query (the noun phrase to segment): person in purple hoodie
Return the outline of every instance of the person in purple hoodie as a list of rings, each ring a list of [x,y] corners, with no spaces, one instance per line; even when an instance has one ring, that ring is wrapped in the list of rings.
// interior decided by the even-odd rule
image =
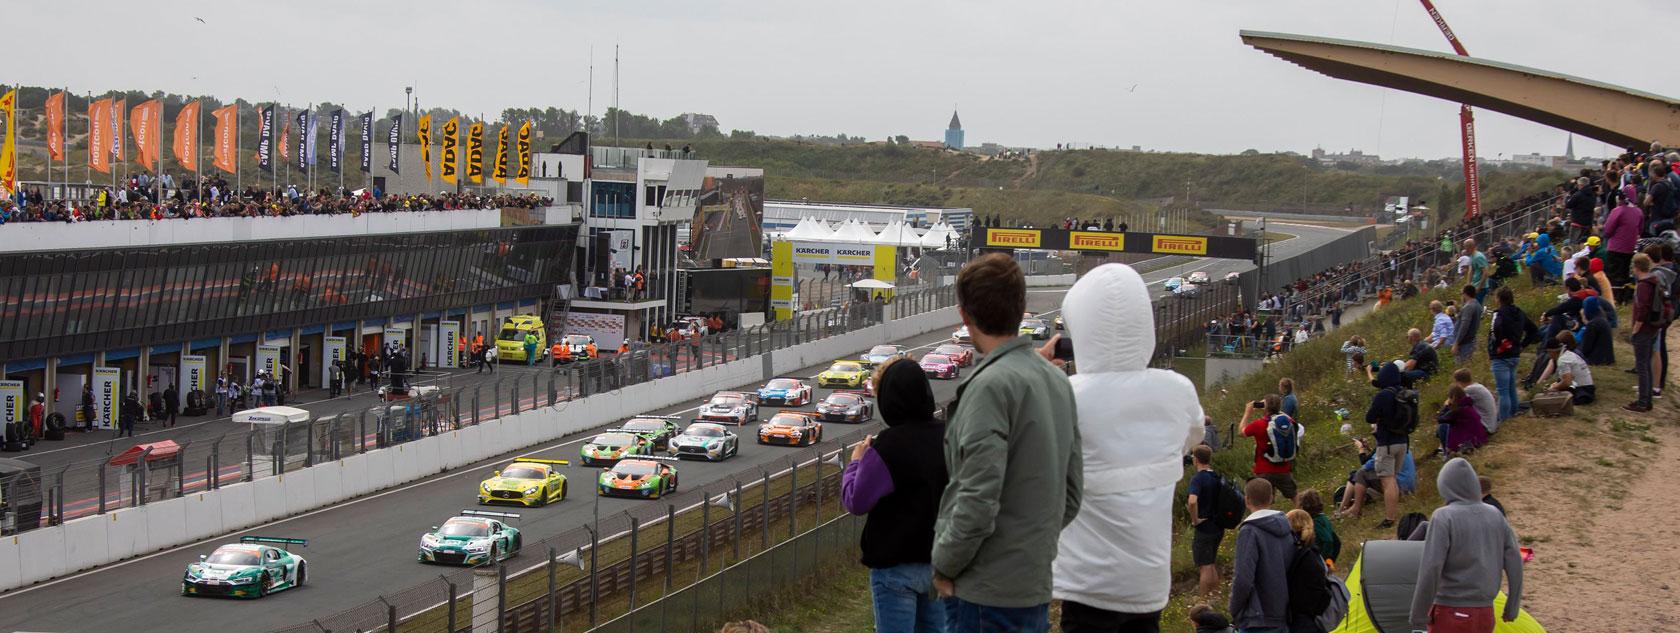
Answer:
[[[1619,204],[1608,215],[1600,230],[1605,238],[1606,255],[1604,259],[1604,269],[1614,287],[1618,288],[1629,283],[1629,268],[1644,221],[1644,212],[1632,202],[1636,199],[1636,189],[1632,184],[1623,186],[1616,198]]]
[[[917,363],[900,358],[882,365],[873,376],[878,411],[888,428],[856,445],[842,476],[842,504],[849,513],[867,517],[861,537],[862,563],[869,569],[877,632],[936,633],[946,631],[946,612],[933,589],[931,559],[938,506],[948,480],[943,453],[944,425],[934,418],[935,402],[928,379]]]

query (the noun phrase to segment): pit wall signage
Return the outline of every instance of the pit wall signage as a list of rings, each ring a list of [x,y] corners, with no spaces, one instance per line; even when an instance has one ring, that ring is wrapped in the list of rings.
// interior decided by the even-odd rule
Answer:
[[[996,249],[1038,249],[1060,251],[1117,252],[1172,255],[1189,255],[1233,259],[1254,260],[1258,251],[1256,240],[1246,238],[1222,236],[1208,236],[1053,229],[986,228],[980,247]]]

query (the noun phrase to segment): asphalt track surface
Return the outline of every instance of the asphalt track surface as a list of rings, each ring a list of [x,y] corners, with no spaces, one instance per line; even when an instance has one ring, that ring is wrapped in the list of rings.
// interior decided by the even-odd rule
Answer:
[[[529,448],[351,501],[232,534],[109,565],[0,595],[0,631],[268,631],[328,616],[435,577],[439,569],[415,562],[419,535],[461,509],[474,506],[477,483],[516,455],[574,460],[564,469],[570,483],[567,500],[544,508],[515,509],[527,545],[587,524],[594,513],[592,478],[600,471],[577,464],[579,445],[595,434],[590,432],[533,448]],[[308,585],[254,601],[180,597],[179,584],[185,565],[220,545],[249,533],[310,539],[310,547],[299,552],[309,563]],[[685,461],[677,465],[685,489],[783,463],[790,449],[756,444],[751,435],[754,425],[744,426],[739,456],[717,463]],[[1226,260],[1201,260],[1144,275],[1154,289],[1168,277],[1205,269],[1216,281],[1227,272],[1245,270],[1253,264]],[[1306,248],[1344,233],[1334,229],[1307,230],[1293,225],[1287,230],[1302,237],[1274,244],[1274,253],[1283,256],[1283,248]],[[1049,315],[1058,311],[1065,289],[1030,289],[1028,310]],[[947,341],[950,332],[942,330],[898,341],[916,355]],[[610,516],[645,501],[630,499],[601,499],[600,516]],[[704,401],[697,400],[646,414],[689,415]],[[947,401],[954,393],[957,381],[934,381],[935,398]],[[824,430],[833,438],[849,433],[851,425],[829,423]],[[827,367],[827,362],[791,374],[809,379]],[[763,407],[760,419],[767,419],[779,408]],[[817,401],[831,390],[816,389]],[[759,383],[735,387],[751,391]],[[835,450],[842,448],[832,440],[825,440]]]

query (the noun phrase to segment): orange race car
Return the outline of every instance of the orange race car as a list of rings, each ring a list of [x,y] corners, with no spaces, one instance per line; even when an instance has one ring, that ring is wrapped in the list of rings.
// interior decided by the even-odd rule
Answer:
[[[807,446],[820,442],[822,433],[822,424],[815,413],[795,411],[781,411],[758,428],[757,441],[761,444],[774,444],[794,446]]]

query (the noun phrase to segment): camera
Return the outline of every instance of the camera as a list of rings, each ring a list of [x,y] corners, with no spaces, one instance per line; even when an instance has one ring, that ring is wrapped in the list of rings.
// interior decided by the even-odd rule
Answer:
[[[1053,352],[1053,358],[1057,360],[1070,361],[1074,360],[1074,354],[1073,343],[1070,337],[1062,336],[1056,343]]]

